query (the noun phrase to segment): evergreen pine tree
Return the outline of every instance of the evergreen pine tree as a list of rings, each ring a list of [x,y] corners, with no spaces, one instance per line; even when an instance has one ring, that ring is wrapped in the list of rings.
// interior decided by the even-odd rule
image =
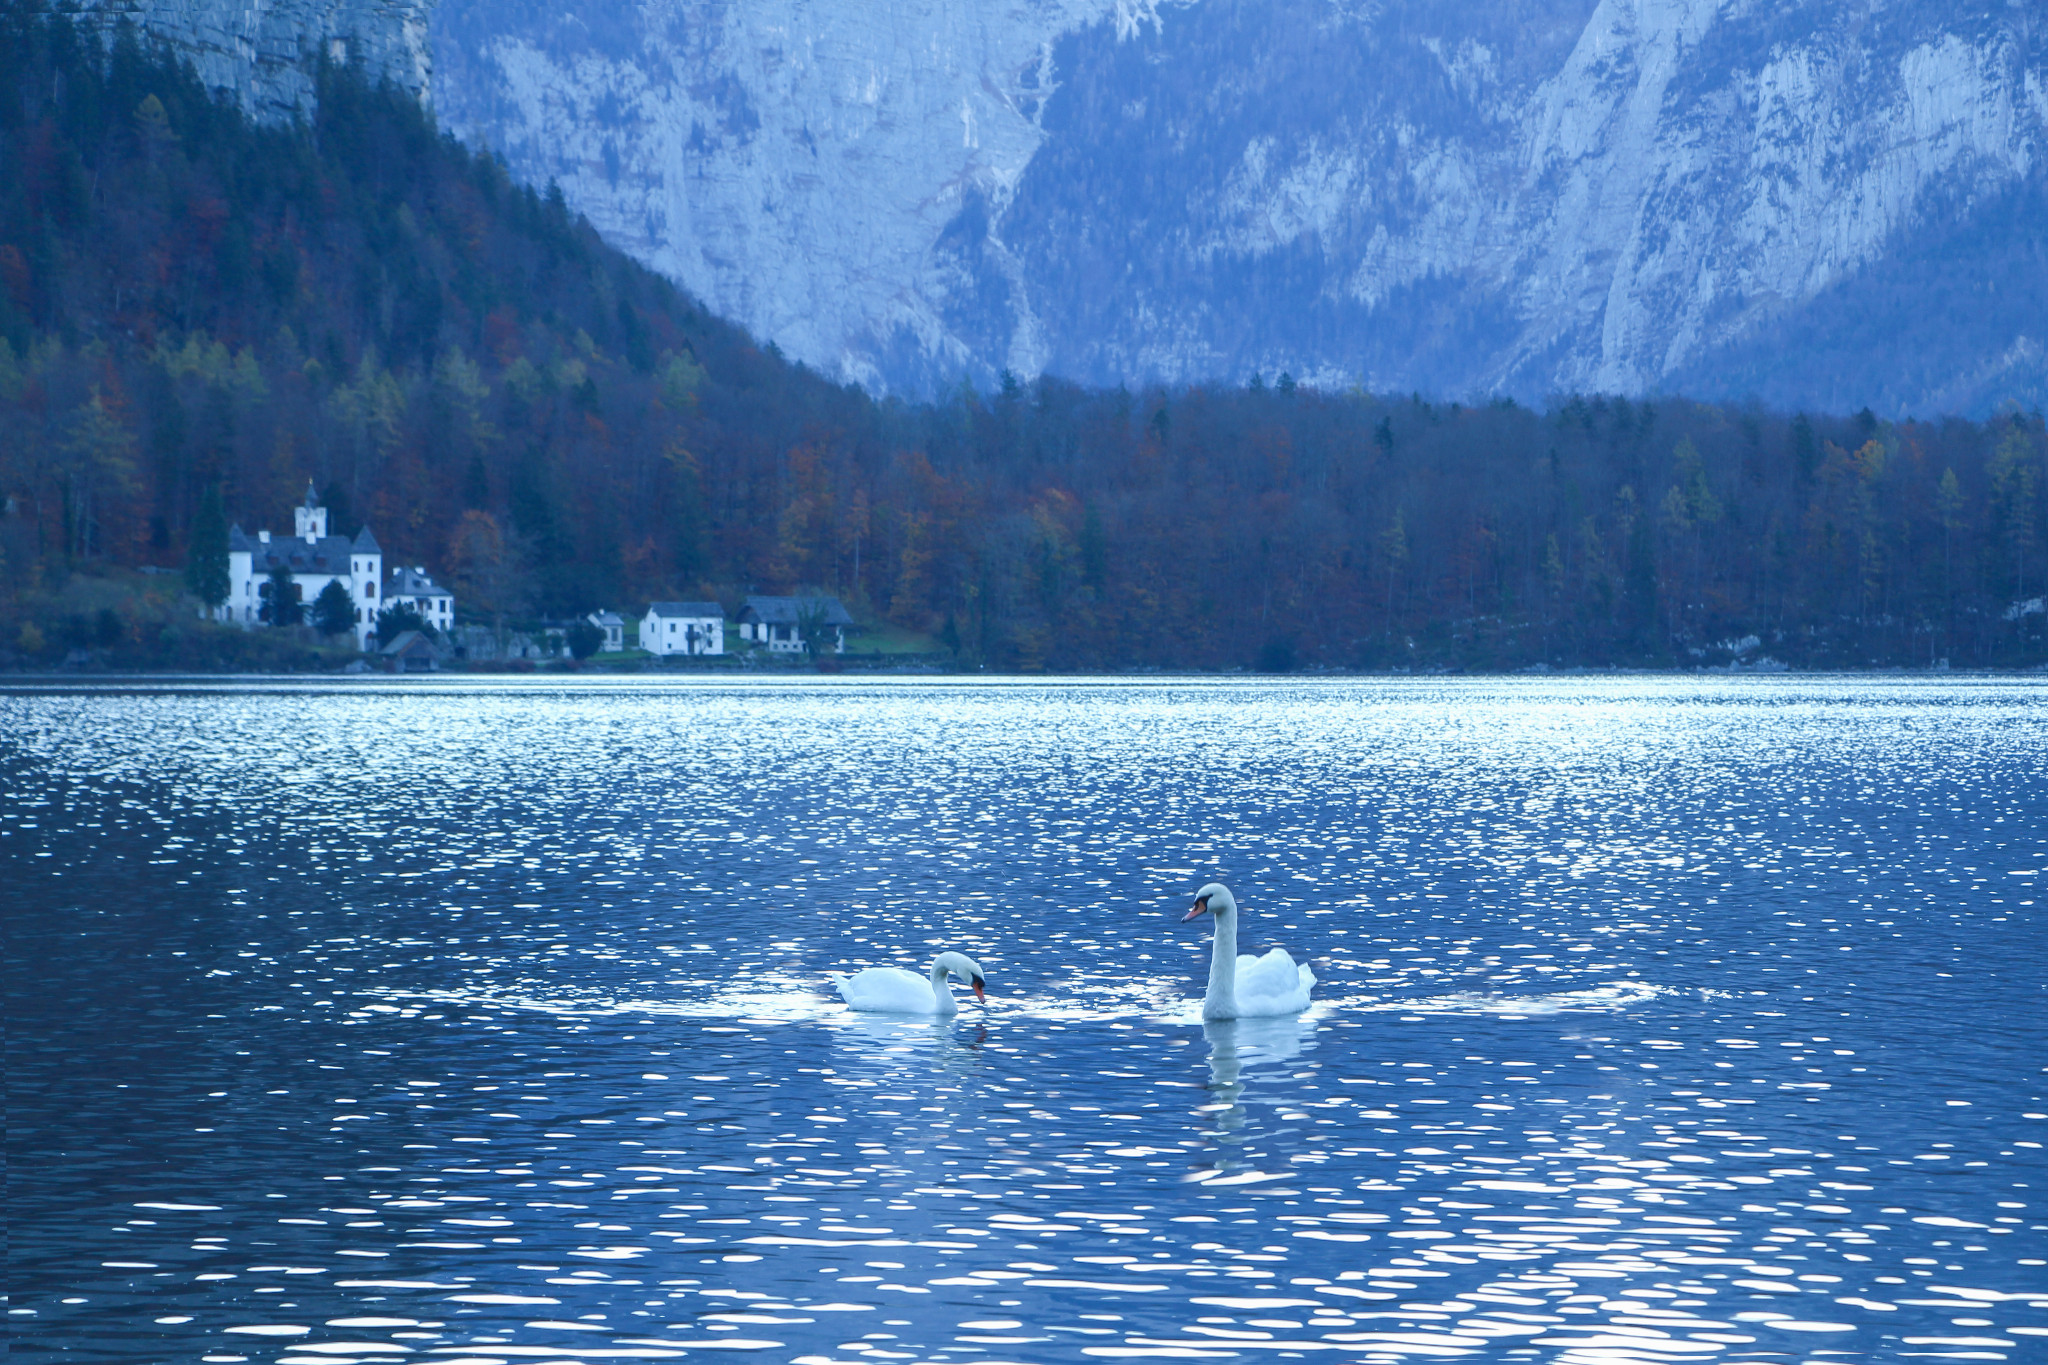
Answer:
[[[354,516],[351,502],[346,487],[338,480],[331,480],[320,496],[320,504],[328,510],[328,534],[352,538],[360,528]]]
[[[312,609],[312,622],[322,635],[335,636],[350,632],[354,625],[354,605],[349,592],[339,580],[330,580],[316,597]]]
[[[211,613],[228,599],[231,587],[228,564],[228,529],[218,485],[209,484],[204,490],[189,530],[184,580],[188,591]]]
[[[409,602],[400,602],[379,611],[376,623],[376,639],[379,646],[387,645],[407,630],[417,631],[432,641],[438,638],[438,633]]]
[[[304,610],[299,587],[289,569],[282,565],[272,569],[259,590],[262,601],[259,618],[271,625],[280,627],[300,624],[304,617]]]

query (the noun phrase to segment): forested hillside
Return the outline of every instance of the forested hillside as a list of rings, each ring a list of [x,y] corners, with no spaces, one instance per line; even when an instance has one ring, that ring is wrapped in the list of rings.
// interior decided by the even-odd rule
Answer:
[[[312,126],[257,129],[129,35],[108,49],[21,0],[3,0],[0,30],[0,657],[46,665],[84,634],[149,646],[141,609],[78,621],[71,587],[122,566],[177,566],[209,488],[244,527],[283,526],[310,478],[348,531],[367,521],[394,563],[423,563],[451,582],[469,615],[552,616],[661,599],[817,587],[992,668],[1439,667],[1709,663],[2037,665],[2047,658],[2039,600],[2048,585],[2048,440],[2039,414],[1897,424],[1668,400],[1560,399],[1547,411],[1310,391],[1280,375],[1216,388],[1090,391],[1050,379],[918,405],[875,401],[784,361],[600,241],[589,225],[438,132],[416,103],[343,67],[323,72]]]

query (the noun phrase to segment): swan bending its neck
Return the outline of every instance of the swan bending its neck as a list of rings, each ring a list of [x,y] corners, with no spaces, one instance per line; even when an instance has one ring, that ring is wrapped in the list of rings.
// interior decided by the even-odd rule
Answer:
[[[947,978],[956,976],[968,982],[978,1001],[985,1002],[985,983],[979,964],[959,952],[947,951],[937,954],[927,977],[895,967],[872,967],[850,975],[830,975],[842,999],[855,1010],[948,1017],[958,1012]]]
[[[958,952],[946,951],[935,957],[929,973],[929,982],[933,992],[936,1014],[949,1015],[957,1012],[957,1005],[948,981],[949,976],[956,975],[969,982],[977,1000],[985,1003],[985,981],[977,963]]]

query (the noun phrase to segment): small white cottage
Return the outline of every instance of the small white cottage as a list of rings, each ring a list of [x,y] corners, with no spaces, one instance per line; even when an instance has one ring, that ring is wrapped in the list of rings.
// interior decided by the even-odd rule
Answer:
[[[604,652],[618,652],[624,649],[623,639],[624,621],[616,612],[606,610],[589,613],[586,619],[603,633],[603,643],[601,647]]]
[[[724,653],[724,610],[717,602],[657,602],[651,604],[640,625],[640,648],[654,655],[720,655]]]

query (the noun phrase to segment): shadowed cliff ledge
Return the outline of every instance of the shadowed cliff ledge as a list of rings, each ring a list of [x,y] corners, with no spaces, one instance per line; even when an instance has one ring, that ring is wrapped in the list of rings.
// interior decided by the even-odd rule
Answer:
[[[258,122],[284,122],[310,113],[315,89],[313,66],[322,55],[332,60],[360,60],[371,77],[384,79],[425,101],[429,99],[432,69],[428,30],[438,0],[261,0],[239,4],[226,0],[86,0],[78,9],[86,17],[100,16],[110,28],[124,18],[189,60],[208,89],[229,94]]]

